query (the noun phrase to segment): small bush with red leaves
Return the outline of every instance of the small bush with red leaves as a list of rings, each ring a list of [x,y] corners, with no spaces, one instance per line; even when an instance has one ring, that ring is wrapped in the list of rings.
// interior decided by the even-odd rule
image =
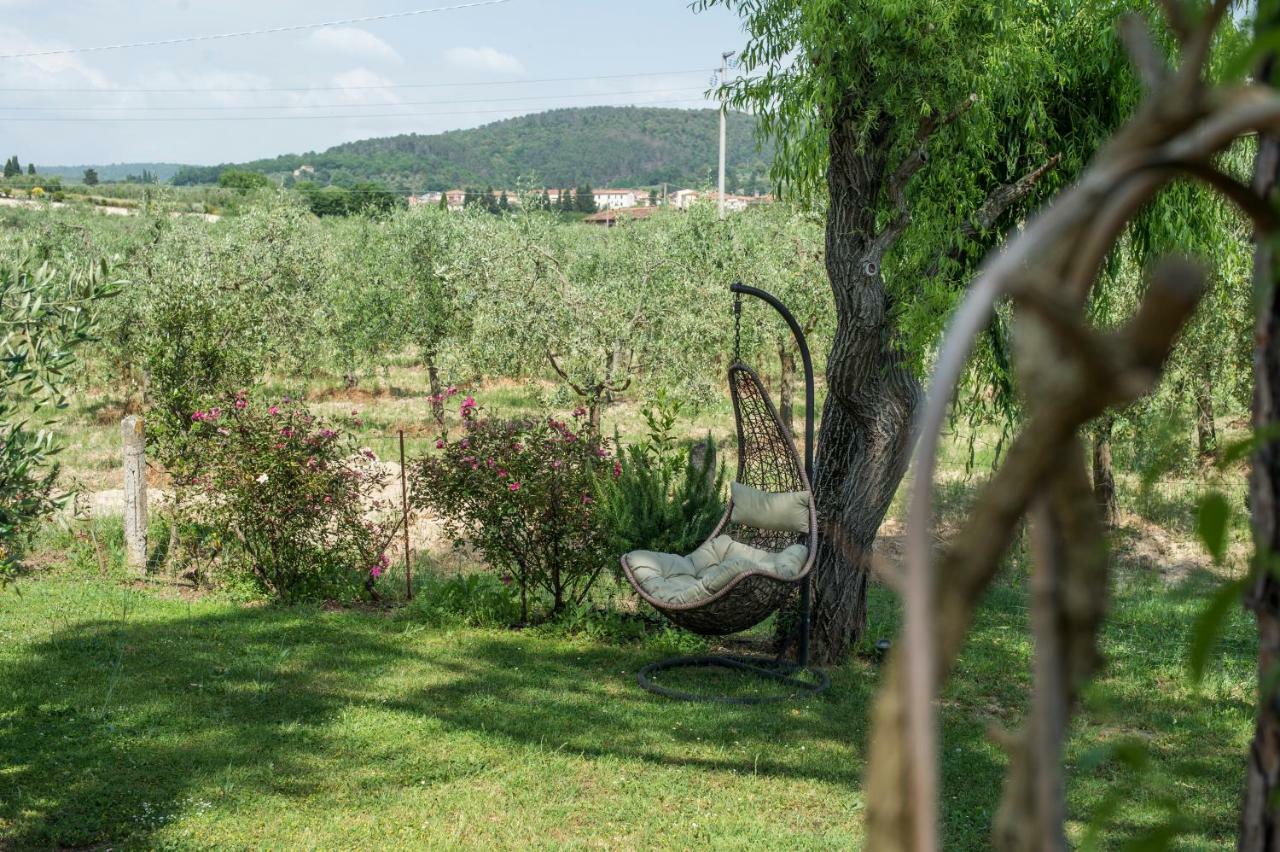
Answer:
[[[248,570],[262,590],[281,599],[346,599],[373,591],[374,582],[388,565],[385,550],[396,528],[389,518],[390,502],[378,497],[388,478],[371,450],[358,447],[348,428],[357,422],[331,424],[315,417],[302,404],[286,399],[276,403],[252,398],[243,392],[224,403],[191,414],[190,455],[175,483],[184,492],[183,513],[187,519],[212,532],[221,547],[223,558]]]
[[[590,425],[581,408],[568,423],[551,417],[509,420],[483,415],[472,397],[461,404],[462,432],[455,438],[444,432],[435,442],[438,452],[416,461],[412,469],[414,504],[437,512],[457,545],[470,544],[483,555],[489,567],[520,590],[522,620],[528,623],[531,605],[544,595],[551,616],[583,601],[604,568],[613,560],[608,535],[601,524],[594,498],[599,479],[615,476],[618,469],[608,445]]]

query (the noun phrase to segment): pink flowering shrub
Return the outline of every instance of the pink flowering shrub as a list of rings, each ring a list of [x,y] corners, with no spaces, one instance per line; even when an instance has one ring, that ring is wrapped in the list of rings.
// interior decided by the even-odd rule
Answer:
[[[212,532],[221,543],[223,554],[249,570],[263,591],[286,600],[348,598],[364,590],[371,592],[375,581],[388,566],[387,549],[395,523],[386,519],[390,503],[377,498],[387,478],[371,450],[359,448],[342,423],[328,423],[313,416],[303,405],[287,399],[274,404],[240,393],[226,402],[191,413],[190,456],[174,483],[186,492],[183,505],[189,520]]]
[[[614,476],[614,460],[608,446],[581,415],[566,423],[552,418],[508,420],[486,416],[470,395],[460,405],[463,429],[460,435],[442,434],[436,442],[437,452],[415,461],[411,470],[413,502],[438,514],[457,544],[469,543],[480,551],[492,570],[519,590],[522,621],[529,621],[530,595],[545,594],[552,616],[583,601],[596,579],[613,558],[606,533],[599,522],[594,496],[599,479]]]

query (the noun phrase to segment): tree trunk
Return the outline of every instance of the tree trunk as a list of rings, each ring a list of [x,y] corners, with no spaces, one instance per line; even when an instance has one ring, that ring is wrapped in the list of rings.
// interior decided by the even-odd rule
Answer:
[[[602,412],[605,404],[603,398],[604,390],[590,397],[588,401],[588,416],[591,429],[598,434],[601,428],[602,416]]]
[[[828,389],[818,440],[813,488],[821,529],[815,564],[811,650],[815,664],[832,665],[844,658],[865,627],[867,586],[874,540],[909,462],[912,420],[921,392],[917,381],[892,341],[891,300],[884,286],[875,242],[877,201],[886,171],[887,121],[867,137],[860,134],[858,121],[851,117],[832,126],[827,178],[830,197],[826,234],[826,264],[836,306],[837,326],[826,370]],[[846,115],[857,114],[851,105]]]
[[[1280,848],[1280,694],[1274,675],[1280,662],[1280,578],[1266,567],[1280,550],[1280,447],[1274,440],[1260,441],[1254,454],[1249,491],[1255,551],[1263,568],[1254,567],[1255,578],[1246,596],[1246,606],[1254,612],[1259,634],[1257,673],[1259,688],[1255,734],[1247,755],[1246,780],[1238,848],[1243,852],[1259,852]],[[1271,235],[1260,235],[1255,252],[1255,291],[1258,295],[1258,317],[1254,359],[1255,379],[1252,422],[1255,430],[1269,429],[1280,419],[1280,291],[1276,288],[1280,277]],[[1255,188],[1273,205],[1280,172],[1280,139],[1264,136],[1259,143],[1254,179]],[[1273,83],[1274,57],[1269,57],[1258,76],[1260,82]]]
[[[1092,468],[1093,494],[1099,510],[1099,516],[1104,526],[1109,529],[1115,527],[1118,521],[1118,508],[1112,458],[1112,435],[1115,418],[1111,415],[1106,415],[1095,426],[1092,451]]]
[[[445,410],[443,400],[443,389],[441,385],[437,364],[437,354],[433,347],[427,350],[424,358],[428,375],[432,414],[438,425],[444,428],[445,422]]]
[[[1199,456],[1202,460],[1210,460],[1216,457],[1218,450],[1218,444],[1214,419],[1214,410],[1212,396],[1212,386],[1207,376],[1196,380],[1195,387],[1195,400],[1197,411],[1196,425],[1198,450]]]
[[[794,345],[790,340],[784,339],[778,342],[778,349],[780,360],[780,371],[778,399],[779,403],[778,407],[781,420],[788,434],[795,438],[795,433],[793,421],[794,393],[797,366]]]

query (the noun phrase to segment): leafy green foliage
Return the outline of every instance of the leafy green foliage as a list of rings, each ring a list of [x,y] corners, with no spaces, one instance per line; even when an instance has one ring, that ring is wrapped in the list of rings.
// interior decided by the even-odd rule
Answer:
[[[272,403],[240,393],[193,415],[188,445],[190,458],[176,484],[190,491],[180,510],[185,519],[211,531],[226,563],[250,572],[265,593],[285,600],[351,598],[363,588],[370,589],[389,563],[385,552],[395,528],[386,518],[391,504],[377,496],[388,479],[371,451],[359,448],[349,430],[358,423],[330,424],[311,415],[303,405],[287,399]]]
[[[415,597],[407,609],[410,617],[438,627],[463,626],[482,628],[507,628],[515,626],[521,621],[521,609],[517,588],[509,579],[505,581],[491,573],[480,572],[446,577],[428,573],[418,582]]]
[[[594,496],[596,481],[620,470],[610,458],[606,444],[584,419],[585,410],[580,408],[571,424],[548,416],[534,420],[505,420],[482,415],[472,397],[462,401],[463,436],[454,441],[444,432],[435,444],[444,454],[428,456],[415,462],[412,474],[413,504],[431,509],[444,518],[444,526],[458,544],[468,543],[481,552],[490,568],[512,581],[520,588],[522,620],[529,620],[529,593],[543,592],[550,598],[550,614],[559,614],[568,605],[581,605],[609,559],[608,540],[600,523]]]
[[[118,319],[136,332],[136,355],[148,377],[146,392],[153,414],[148,424],[158,441],[159,459],[167,465],[179,463],[187,454],[182,440],[200,400],[226,395],[259,380],[266,364],[298,364],[305,356],[295,331],[313,309],[309,298],[318,286],[316,271],[322,267],[322,252],[305,213],[293,205],[274,205],[254,209],[211,238],[200,221],[156,221],[151,239],[132,265],[137,283],[129,293],[136,310]]]
[[[96,328],[98,303],[118,292],[116,284],[108,280],[106,264],[71,265],[62,270],[38,259],[30,247],[21,247],[16,254],[0,257],[0,580],[12,572],[26,540],[40,520],[57,508],[53,495],[58,469],[54,461],[56,450],[48,409],[62,407],[68,372],[76,365],[76,350],[92,338]]]
[[[718,465],[715,445],[709,434],[701,447],[679,445],[673,436],[680,407],[661,397],[656,407],[644,411],[649,434],[644,442],[627,447],[620,455],[621,475],[598,486],[601,518],[611,537],[612,549],[619,554],[639,549],[682,554],[692,551],[707,538],[724,511],[723,493],[726,473],[723,465]]]
[[[233,189],[246,192],[273,187],[272,181],[265,175],[255,172],[244,170],[226,170],[218,176],[218,187]]]
[[[533,174],[548,187],[569,187],[587,180],[598,186],[658,185],[705,186],[713,184],[718,140],[717,111],[632,107],[589,107],[560,109],[496,122],[477,128],[432,135],[408,134],[341,144],[322,153],[293,154],[231,166],[184,166],[172,179],[177,186],[217,182],[221,173],[232,168],[279,175],[309,164],[316,170],[312,178],[319,184],[346,187],[365,181],[379,182],[404,193],[469,186],[515,187],[525,176]],[[727,162],[730,189],[749,192],[765,190],[768,154],[758,153],[753,138],[755,120],[736,111],[729,116]]]

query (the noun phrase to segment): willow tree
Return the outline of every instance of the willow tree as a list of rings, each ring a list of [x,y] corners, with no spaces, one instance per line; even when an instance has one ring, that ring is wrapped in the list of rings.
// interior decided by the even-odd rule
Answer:
[[[1138,89],[1111,27],[1119,4],[1113,0],[1046,3],[1017,0],[860,0],[697,0],[695,10],[722,5],[741,14],[748,38],[740,57],[742,75],[723,86],[732,105],[758,113],[761,132],[776,148],[773,177],[781,193],[814,200],[826,208],[826,269],[835,302],[836,328],[826,370],[828,393],[819,436],[814,491],[827,534],[820,539],[815,586],[814,648],[817,661],[832,663],[844,655],[863,628],[871,552],[877,532],[909,461],[912,423],[921,393],[917,375],[940,323],[981,256],[1030,204],[1077,173],[1096,145],[1136,100]],[[988,352],[987,366],[999,370],[998,352]]]

